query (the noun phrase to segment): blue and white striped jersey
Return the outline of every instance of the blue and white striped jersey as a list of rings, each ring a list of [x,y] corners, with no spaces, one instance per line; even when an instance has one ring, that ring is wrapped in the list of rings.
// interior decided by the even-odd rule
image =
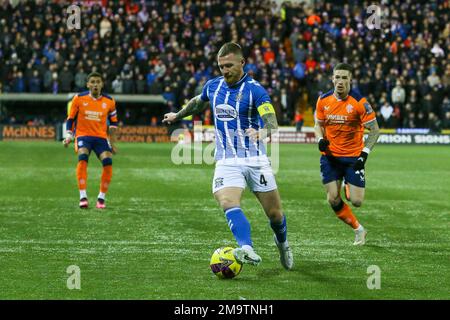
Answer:
[[[233,158],[245,158],[263,156],[267,154],[263,143],[251,141],[245,134],[245,130],[251,128],[258,130],[261,128],[260,121],[260,117],[257,108],[265,103],[271,103],[270,97],[264,88],[258,82],[245,73],[241,80],[231,86],[226,83],[223,76],[217,77],[208,81],[204,86],[202,91],[201,98],[204,102],[209,100],[214,118],[216,147],[215,154],[216,161]]]

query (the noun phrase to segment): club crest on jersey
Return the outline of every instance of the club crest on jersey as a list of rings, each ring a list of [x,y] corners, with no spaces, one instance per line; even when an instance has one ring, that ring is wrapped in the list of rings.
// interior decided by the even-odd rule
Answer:
[[[236,97],[236,101],[239,102],[241,101],[243,95],[242,92],[239,92],[237,96]]]
[[[373,111],[372,107],[371,106],[368,102],[366,102],[363,104],[365,108],[367,114],[371,114]]]
[[[346,109],[347,113],[352,113],[353,111],[353,106],[349,104],[346,106]]]
[[[226,121],[231,121],[237,118],[237,111],[231,106],[227,104],[220,104],[216,106],[215,107],[215,115],[217,119],[223,121],[228,122]]]
[[[105,109],[107,108],[107,105],[104,101],[102,104],[102,108]]]

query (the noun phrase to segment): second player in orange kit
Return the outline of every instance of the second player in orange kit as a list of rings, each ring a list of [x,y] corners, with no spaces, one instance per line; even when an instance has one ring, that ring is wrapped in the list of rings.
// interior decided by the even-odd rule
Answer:
[[[93,150],[103,166],[103,170],[101,178],[100,189],[97,199],[96,207],[100,209],[106,208],[105,201],[107,191],[112,178],[112,155],[116,153],[117,149],[115,145],[116,137],[116,131],[118,123],[116,107],[114,99],[102,93],[104,83],[102,77],[99,73],[93,72],[87,76],[87,86],[89,91],[78,94],[73,98],[69,112],[66,125],[67,134],[63,142],[66,148],[75,138],[75,148],[78,155],[78,162],[76,172],[78,186],[80,194],[80,208],[88,208],[87,183],[87,169],[90,152]]]
[[[360,224],[349,205],[344,202],[340,195],[341,186],[344,180],[346,185],[346,198],[356,207],[361,207],[365,192],[365,163],[379,136],[379,129],[374,110],[364,97],[356,91],[351,89],[353,67],[345,63],[339,63],[334,67],[333,74],[334,89],[320,96],[317,102],[315,117],[315,133],[319,149],[322,154],[320,161],[320,167],[323,184],[327,193],[327,200],[338,218],[353,228],[355,232],[355,238],[354,245],[365,245],[367,230]],[[363,141],[365,128],[369,130],[368,138]]]

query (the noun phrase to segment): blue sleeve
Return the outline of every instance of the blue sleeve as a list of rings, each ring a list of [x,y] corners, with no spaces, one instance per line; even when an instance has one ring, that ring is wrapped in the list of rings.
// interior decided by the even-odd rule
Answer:
[[[211,80],[207,81],[203,87],[201,95],[201,100],[205,101],[206,102],[210,100],[208,96],[208,88],[211,82]]]
[[[258,107],[264,103],[266,102],[271,103],[271,100],[266,90],[259,84],[254,84],[253,89],[252,87],[252,92],[254,99],[254,104],[257,108]]]
[[[68,131],[72,131],[74,122],[74,119],[67,119],[66,126],[66,130]]]

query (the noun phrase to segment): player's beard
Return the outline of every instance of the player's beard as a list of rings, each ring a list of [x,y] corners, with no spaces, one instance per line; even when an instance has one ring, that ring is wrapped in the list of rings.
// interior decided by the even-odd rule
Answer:
[[[233,85],[239,81],[241,79],[242,75],[239,73],[233,74],[231,73],[226,76],[224,75],[225,80],[228,85]]]
[[[336,95],[343,98],[347,96],[350,90],[349,85],[348,87],[345,85],[341,85],[343,86],[337,86],[335,87],[335,91]]]
[[[226,75],[228,76],[224,76],[225,78],[225,82],[226,80],[227,84],[234,84],[236,81],[236,76],[235,76],[231,74]]]

